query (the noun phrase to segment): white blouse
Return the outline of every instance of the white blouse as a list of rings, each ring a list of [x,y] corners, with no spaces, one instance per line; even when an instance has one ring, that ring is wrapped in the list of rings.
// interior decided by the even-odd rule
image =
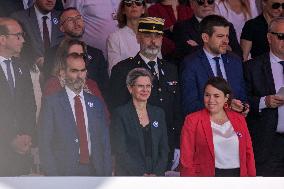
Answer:
[[[232,126],[231,122],[229,121],[225,122],[223,125],[219,125],[211,121],[212,132],[213,134],[213,139],[215,158],[215,167],[221,169],[227,169],[238,168],[240,167],[239,150],[239,144],[238,137]]]
[[[136,35],[132,29],[127,26],[126,26],[122,28],[109,35],[109,36],[107,40],[107,49],[108,67],[108,71],[109,75],[111,74],[111,70],[113,66],[117,64],[119,62],[130,57],[134,57],[140,50],[140,46],[138,42],[137,41]]]
[[[225,1],[224,3],[219,0],[218,0],[216,1],[215,2],[215,12],[220,15],[224,17],[230,22],[232,23],[236,31],[238,41],[240,42],[240,38],[243,26],[247,20],[254,18],[259,15],[257,9],[256,5],[255,0],[249,0],[251,15],[253,17],[249,18],[245,18],[245,17],[242,12],[239,14],[230,9],[230,7]]]

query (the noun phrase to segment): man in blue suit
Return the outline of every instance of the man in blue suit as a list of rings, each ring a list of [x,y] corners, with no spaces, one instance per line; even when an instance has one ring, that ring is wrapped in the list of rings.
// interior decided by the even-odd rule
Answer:
[[[39,139],[40,160],[45,175],[54,176],[111,176],[111,158],[108,127],[106,125],[103,103],[99,99],[83,90],[86,78],[86,68],[84,59],[79,55],[75,53],[71,53],[62,64],[61,70],[65,80],[65,89],[45,98],[40,120]]]
[[[246,101],[245,82],[244,84],[242,65],[241,59],[236,55],[227,52],[227,48],[229,41],[228,37],[229,35],[229,29],[230,23],[223,17],[216,15],[211,15],[204,18],[200,23],[201,37],[204,43],[203,47],[184,59],[181,65],[181,78],[182,100],[182,106],[184,114],[186,115],[204,108],[203,100],[205,84],[210,77],[219,76],[227,80],[233,91],[234,97],[231,106],[234,110],[247,113],[247,105],[241,102]]]

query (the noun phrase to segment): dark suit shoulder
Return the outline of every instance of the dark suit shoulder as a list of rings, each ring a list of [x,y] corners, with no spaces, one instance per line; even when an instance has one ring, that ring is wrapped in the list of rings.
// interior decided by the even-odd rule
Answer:
[[[87,50],[88,54],[97,55],[98,56],[99,55],[103,55],[103,52],[101,50],[91,46],[87,45]]]
[[[258,67],[262,67],[260,66],[266,63],[269,63],[270,62],[270,58],[269,53],[266,53],[253,59],[251,59],[245,62],[246,67],[253,70],[257,68]]]

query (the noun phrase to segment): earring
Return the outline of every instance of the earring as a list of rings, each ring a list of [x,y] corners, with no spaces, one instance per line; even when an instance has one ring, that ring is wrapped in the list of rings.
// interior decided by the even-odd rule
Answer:
[[[227,102],[224,103],[224,107],[226,110],[229,106]]]

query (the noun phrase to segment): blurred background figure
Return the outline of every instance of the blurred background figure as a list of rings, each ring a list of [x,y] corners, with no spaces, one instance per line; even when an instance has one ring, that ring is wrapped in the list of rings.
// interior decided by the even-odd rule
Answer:
[[[30,73],[26,66],[19,57],[24,41],[24,32],[20,25],[16,20],[9,18],[0,18],[0,96],[0,145],[0,176],[17,176],[30,174],[32,166],[32,160],[30,152],[34,139],[36,120],[36,107]]]
[[[119,29],[113,33],[110,34],[107,40],[107,48],[108,68],[108,72],[110,76],[111,70],[114,65],[121,61],[130,57],[134,57],[138,53],[140,49],[140,45],[137,41],[136,35],[138,30],[138,26],[139,18],[147,15],[147,9],[144,0],[122,0],[120,3],[117,14],[118,25]]]
[[[209,79],[205,86],[204,93],[204,100],[205,108],[197,112],[187,115],[181,134],[181,176],[222,176],[226,177],[239,176],[256,176],[254,157],[251,139],[244,116],[236,112],[230,110],[229,108],[232,97],[232,92],[227,82],[222,78],[218,77],[214,77]]]
[[[119,107],[114,111],[111,124],[112,134],[112,149],[115,156],[115,176],[164,176],[168,163],[168,154],[169,150],[168,145],[167,128],[164,111],[160,108],[149,104],[148,99],[151,93],[153,77],[149,71],[144,68],[135,68],[129,72],[126,79],[126,83],[128,90],[132,97],[125,105]]]
[[[236,31],[238,42],[240,42],[240,38],[243,26],[244,26],[245,22],[259,15],[257,9],[255,0],[216,0],[215,3],[215,12],[224,17],[230,22],[232,23]]]
[[[83,18],[85,25],[85,32],[83,36],[83,41],[87,44],[91,46],[99,49],[103,51],[105,57],[107,57],[106,48],[106,40],[110,33],[112,33],[118,29],[117,24],[117,11],[120,0],[65,0],[64,7],[65,8],[71,7],[75,7],[79,11]]]
[[[283,15],[284,7],[282,6],[284,2],[284,0],[262,0],[262,4],[263,10],[262,14],[261,14],[255,18],[247,21],[244,26],[242,31],[240,44],[243,51],[243,57],[244,61],[248,60],[250,57],[251,54],[251,58],[255,58],[267,52],[269,52],[269,46],[268,41],[266,35],[267,35],[268,27],[269,24],[272,19]]]
[[[175,44],[173,40],[173,35],[172,33],[174,24],[181,21],[190,19],[191,18],[193,14],[192,10],[189,5],[189,3],[183,0],[157,0],[156,3],[152,5],[148,8],[149,16],[158,17],[165,19],[165,25],[164,32],[165,32],[163,40],[162,49],[162,54],[164,59],[168,60],[168,59],[173,61],[175,58]]]

